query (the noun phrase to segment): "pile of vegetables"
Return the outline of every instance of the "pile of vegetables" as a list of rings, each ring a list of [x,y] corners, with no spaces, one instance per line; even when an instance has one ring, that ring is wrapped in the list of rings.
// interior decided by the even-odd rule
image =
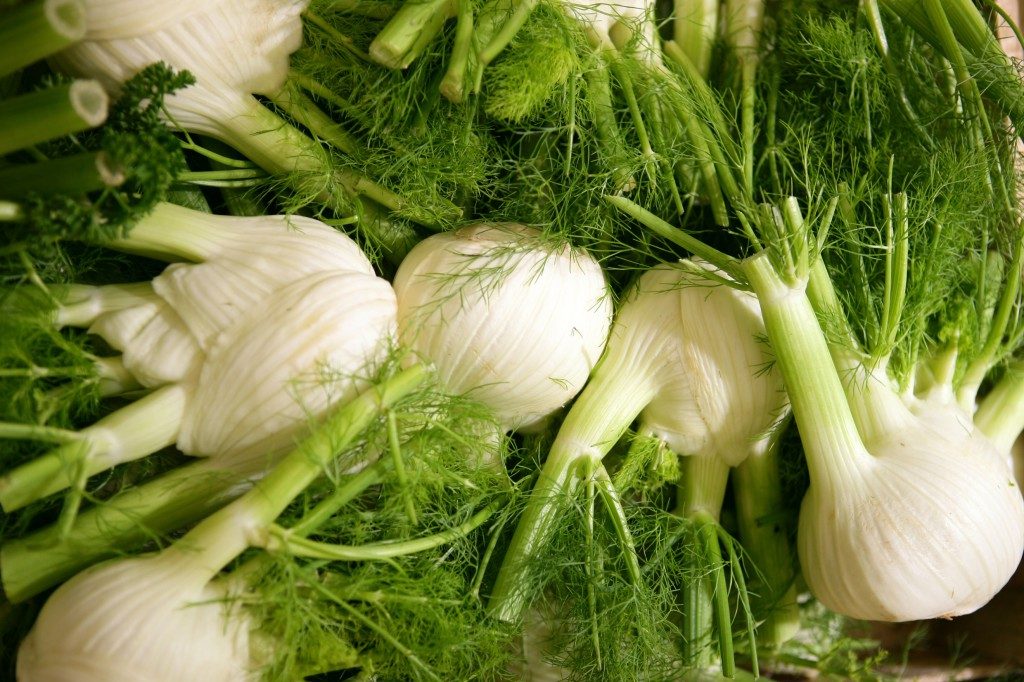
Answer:
[[[1012,577],[1024,553],[1024,498],[1015,479],[1011,448],[1024,429],[1024,218],[1020,204],[1024,86],[1014,52],[1024,41],[1010,15],[988,0],[745,0],[677,2],[297,0],[0,0],[0,676],[21,680],[564,679],[597,680],[740,678],[802,673],[867,678],[888,673],[886,656],[848,624],[953,618],[984,607]]]

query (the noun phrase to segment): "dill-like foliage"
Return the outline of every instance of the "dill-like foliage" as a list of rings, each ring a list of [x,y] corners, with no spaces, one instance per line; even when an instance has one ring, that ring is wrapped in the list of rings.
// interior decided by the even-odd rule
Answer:
[[[484,107],[488,115],[511,124],[519,124],[547,109],[556,93],[570,78],[578,77],[582,72],[583,65],[579,47],[585,39],[578,27],[558,5],[542,3],[536,7],[516,36],[495,62],[486,69],[483,77]]]
[[[241,566],[250,596],[244,597],[261,639],[267,643],[266,678],[285,679],[336,669],[360,669],[363,674],[391,680],[423,679],[438,680],[500,675],[509,655],[510,629],[486,618],[476,584],[490,529],[500,516],[498,512],[478,529],[432,549],[381,561],[329,562],[290,556],[286,548]],[[292,506],[277,523],[286,527],[301,523],[308,513],[351,475],[341,472],[361,460],[380,458],[374,466],[383,468],[383,478],[315,527],[310,538],[354,549],[383,542],[397,543],[454,529],[490,503],[504,505],[509,498],[509,482],[501,467],[486,463],[479,434],[495,427],[485,409],[467,399],[445,395],[432,386],[406,399],[369,431],[356,448],[342,455],[334,483],[325,478]],[[404,463],[401,472],[391,463],[389,450],[397,443]],[[397,440],[388,430],[388,423],[397,425]],[[410,518],[410,502],[416,518]]]

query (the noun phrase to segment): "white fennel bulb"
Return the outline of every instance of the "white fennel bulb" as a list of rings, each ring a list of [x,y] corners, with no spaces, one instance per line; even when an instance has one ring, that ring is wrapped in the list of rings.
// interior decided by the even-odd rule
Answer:
[[[350,451],[359,437],[379,416],[421,386],[429,374],[421,364],[393,375],[334,410],[313,434],[308,435],[239,498],[201,520],[177,541],[153,555],[112,560],[74,576],[49,597],[17,655],[18,682],[186,682],[245,682],[264,678],[262,669],[278,645],[276,635],[244,607],[261,589],[247,580],[254,574],[243,565],[234,575],[221,573],[249,548],[264,547],[277,519],[310,485],[323,476],[324,468],[342,453]]]
[[[167,550],[158,555],[113,561],[90,568],[61,586],[47,601],[19,650],[17,662],[17,682],[180,682],[184,680],[202,680],[212,682],[240,682],[256,679],[250,659],[249,625],[237,605],[216,583],[210,583],[210,572],[200,567],[189,552]]]
[[[310,275],[323,272],[356,272],[373,276],[372,266],[357,245],[345,235],[313,219],[293,216],[236,217],[211,215],[163,203],[125,238],[110,243],[110,247],[154,257],[197,260],[202,262],[172,264],[153,280],[151,286],[131,293],[135,300],[126,298],[124,286],[77,289],[75,301],[58,313],[58,323],[82,325],[91,313],[99,313],[88,328],[123,353],[126,368],[146,387],[181,381],[197,370],[220,334],[242,316],[259,307],[273,292]],[[104,303],[119,294],[116,303]]]
[[[200,347],[182,319],[166,301],[152,292],[153,300],[103,314],[88,328],[89,332],[102,338],[114,349],[122,352],[122,360],[125,367],[143,386],[150,387],[182,381],[192,375],[201,366],[203,355]]]
[[[530,426],[565,405],[579,392],[603,350],[611,319],[611,300],[602,271],[592,256],[567,246],[551,247],[540,240],[538,231],[516,224],[479,224],[455,232],[435,235],[418,244],[403,261],[393,282],[399,302],[399,340],[436,365],[441,380],[451,392],[467,394],[492,409],[505,430]]]
[[[290,447],[306,426],[335,404],[345,403],[365,388],[368,377],[360,370],[380,364],[389,348],[385,341],[394,335],[396,312],[395,293],[385,280],[360,272],[327,272],[309,276],[290,284],[219,336],[216,345],[210,350],[184,414],[177,444],[185,453],[234,460],[255,457],[269,457]]]
[[[982,607],[1012,575],[1024,551],[1024,502],[1003,454],[974,426],[967,415],[954,404],[936,400],[901,399],[878,373],[853,379],[847,391],[863,445],[836,458],[842,475],[814,481],[802,504],[797,544],[806,581],[817,598],[828,607],[851,617],[873,620],[902,621],[962,615]]]
[[[278,93],[287,78],[289,55],[300,46],[302,37],[301,13],[309,2],[305,0],[223,0],[204,4],[203,10],[170,17],[151,32],[101,40],[81,40],[52,59],[56,67],[72,75],[91,74],[111,95],[119,92],[122,84],[152,63],[163,62],[176,69],[187,69],[196,77],[196,83],[165,98],[165,109],[174,123],[189,131],[209,135],[230,144],[266,170],[276,173],[294,170],[323,170],[326,163],[322,147],[264,107],[252,94],[271,95]]]
[[[869,620],[902,621],[968,614],[986,603],[1012,576],[1024,551],[1024,500],[999,450],[976,430],[960,419],[944,404],[910,400],[914,409],[888,384],[883,367],[869,373],[837,352],[834,360],[806,293],[807,275],[784,276],[775,271],[768,254],[762,253],[744,262],[745,271],[761,303],[769,339],[790,397],[810,473],[810,486],[801,507],[798,537],[799,558],[808,587],[827,607],[845,615]]]
[[[55,59],[58,66],[71,73],[89,73],[113,93],[119,92],[120,84],[148,65],[162,61],[177,69],[186,69],[196,77],[197,87],[207,90],[212,96],[225,95],[273,94],[281,88],[287,76],[289,55],[301,46],[302,26],[300,15],[307,2],[293,0],[223,0],[205,4],[201,11],[185,12],[176,16],[169,16],[152,31],[98,40],[87,39],[68,48]]]
[[[729,466],[737,466],[765,436],[787,406],[779,374],[770,370],[770,356],[760,338],[765,333],[756,296],[722,285],[711,286],[698,275],[666,264],[645,272],[620,309],[600,372],[595,378],[595,386],[603,375],[616,375],[608,384],[629,382],[631,392],[642,392],[646,403],[639,417],[645,428],[679,454],[718,457]]]
[[[770,430],[785,409],[786,401],[778,375],[768,368],[769,355],[760,340],[764,330],[754,297],[725,286],[709,286],[701,264],[692,262],[680,266],[660,265],[644,273],[622,302],[610,334],[607,349],[589,382],[563,421],[506,555],[492,597],[491,609],[502,619],[515,620],[524,606],[517,592],[531,554],[543,546],[564,509],[565,492],[578,486],[586,472],[600,470],[602,459],[639,415],[641,431],[655,434],[677,453],[711,465],[715,483],[701,483],[701,488],[716,488],[702,496],[709,499],[723,496],[730,467],[765,449]],[[716,518],[718,509],[708,509]]]
[[[213,457],[241,471],[259,470],[293,442],[297,435],[335,402],[349,398],[363,384],[354,377],[365,377],[387,352],[395,331],[396,301],[389,283],[375,275],[366,257],[350,238],[316,221],[277,216],[246,219],[215,217],[179,208],[162,207],[111,246],[129,251],[175,258],[206,259],[198,263],[175,263],[150,284],[71,288],[67,305],[56,313],[57,323],[87,327],[122,352],[122,365],[143,385],[157,390],[81,431],[78,439],[0,477],[0,504],[11,510],[78,482],[72,462],[81,464],[79,475],[90,475],[173,444],[188,454]]]
[[[155,31],[165,24],[179,20],[210,5],[211,0],[179,0],[175,2],[166,2],[166,0],[83,0],[86,20],[86,40],[102,40],[140,35]]]

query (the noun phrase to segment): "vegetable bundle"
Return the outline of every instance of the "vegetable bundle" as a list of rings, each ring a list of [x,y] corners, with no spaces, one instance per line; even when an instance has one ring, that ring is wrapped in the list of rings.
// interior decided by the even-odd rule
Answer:
[[[635,679],[759,675],[804,668],[846,677],[885,672],[838,618],[901,621],[954,617],[982,608],[1010,578],[1024,553],[1024,499],[1012,475],[1011,445],[1024,429],[1020,128],[1023,81],[995,35],[1010,19],[991,3],[812,0],[600,4],[562,0],[457,2],[10,0],[0,10],[0,422],[0,557],[2,664],[20,680],[300,679],[324,674],[379,679]]]

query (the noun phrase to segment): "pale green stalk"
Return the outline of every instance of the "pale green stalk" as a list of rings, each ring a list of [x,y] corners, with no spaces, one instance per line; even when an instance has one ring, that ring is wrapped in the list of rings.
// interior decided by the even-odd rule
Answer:
[[[674,0],[673,41],[681,48],[702,77],[707,78],[709,74],[712,50],[717,38],[719,7],[719,0]]]
[[[981,432],[985,434],[1001,453],[1009,453],[1013,444],[1024,430],[1024,364],[1019,361],[1009,364],[1002,377],[987,395],[982,398],[977,411],[974,415],[974,423]]]
[[[726,0],[724,10],[725,25],[724,37],[739,66],[741,121],[740,129],[743,154],[742,162],[744,187],[748,196],[753,196],[754,138],[754,118],[756,77],[760,59],[760,42],[763,29],[765,5],[764,0]]]
[[[450,101],[456,103],[462,103],[465,98],[467,81],[474,39],[474,29],[473,8],[470,0],[456,0],[457,10],[457,25],[454,45],[450,55],[448,67],[440,86],[441,93]],[[471,91],[475,92],[476,88],[471,84]]]
[[[365,392],[327,417],[322,425],[275,465],[250,491],[221,510],[203,520],[176,543],[170,550],[187,553],[194,558],[195,565],[206,569],[211,580],[229,563],[253,544],[288,505],[322,474],[325,467],[351,444],[381,413],[416,389],[427,378],[428,370],[424,365],[414,365]]]
[[[453,0],[407,0],[372,41],[369,50],[370,57],[378,63],[393,69],[403,69],[409,66],[441,31],[445,23],[455,12]]]
[[[299,90],[286,87],[271,97],[271,101],[278,107],[320,139],[328,143],[349,156],[356,156],[362,151],[360,143],[337,123],[328,116],[307,96],[303,94]]]
[[[108,97],[98,82],[91,80],[76,80],[69,84],[59,85],[6,100],[0,102],[0,155],[32,146],[36,144],[98,126],[106,120],[108,107]]]
[[[433,217],[423,212],[421,207],[396,194],[360,173],[348,168],[337,168],[327,149],[250,96],[244,103],[244,110],[227,121],[219,121],[215,129],[204,131],[226,143],[272,174],[280,175],[299,196],[320,201],[343,217],[370,211],[367,200],[397,212],[408,212],[424,223],[434,223]],[[381,225],[378,221],[370,219],[359,222],[365,237],[383,248],[389,259],[399,262],[408,250],[410,244],[418,241],[412,229],[400,224]],[[460,214],[459,209],[453,205],[447,209],[454,217]]]
[[[94,191],[117,187],[125,181],[125,175],[112,161],[106,153],[101,151],[83,153],[31,164],[16,164],[0,169],[0,195],[9,198],[18,198],[32,192],[44,195],[64,194],[79,195]]]
[[[718,269],[728,274],[738,282],[742,282],[742,272],[737,268],[735,259],[712,247],[663,220],[654,214],[624,197],[618,196],[605,195],[604,199],[618,210],[633,218],[659,236],[676,244],[713,265]]]
[[[759,645],[775,649],[797,634],[800,627],[800,618],[797,600],[795,557],[785,526],[783,513],[784,499],[780,481],[779,462],[781,428],[775,430],[766,444],[752,453],[731,472],[739,529],[739,540],[753,567],[750,589],[756,613],[765,617],[757,629]]]
[[[255,544],[271,552],[285,552],[291,555],[333,561],[382,561],[392,558],[420,552],[447,544],[467,535],[488,520],[500,506],[499,502],[492,502],[461,524],[442,532],[419,538],[401,541],[383,541],[352,546],[313,541],[294,534],[291,530],[275,525],[270,526],[267,536],[258,540]]]
[[[79,513],[67,531],[54,524],[21,538],[7,539],[0,547],[0,576],[6,598],[15,603],[28,599],[60,583],[86,567],[125,551],[132,550],[153,539],[203,518],[244,492],[251,485],[250,474],[228,469],[214,459],[208,459],[175,469],[151,481],[128,488],[115,496]]]
[[[870,456],[865,449],[843,386],[815,312],[806,294],[806,273],[787,281],[775,271],[767,252],[761,252],[743,262],[747,277],[759,301],[768,337],[788,394],[804,448],[812,485],[823,486],[841,495],[842,487]]]
[[[509,544],[487,606],[490,613],[500,620],[517,622],[528,605],[529,576],[534,563],[544,550],[588,472],[602,470],[601,460],[655,395],[655,384],[619,368],[612,368],[602,363],[595,369],[590,383],[576,401],[564,420]],[[627,555],[632,546],[627,530],[620,521],[615,527]],[[605,474],[604,499],[610,510],[614,510],[616,500]],[[619,516],[613,511],[613,523]]]
[[[5,76],[63,49],[84,37],[87,29],[85,11],[81,0],[37,0],[0,11],[0,77]]]
[[[187,389],[173,385],[160,389],[124,407],[80,431],[80,438],[65,444],[38,458],[20,466],[0,477],[0,505],[8,512],[24,507],[28,504],[69,487],[80,488],[88,477],[122,463],[138,459],[171,445],[176,441],[188,396]]]
[[[684,660],[698,668],[706,668],[712,664],[712,633],[717,629],[719,654],[724,676],[731,677],[735,668],[733,648],[731,614],[728,605],[728,592],[717,530],[730,468],[718,457],[701,457],[689,456],[683,458],[675,513],[684,518],[692,525],[701,550],[689,554],[687,564],[693,569],[693,577],[686,582],[683,592],[683,646]]]

